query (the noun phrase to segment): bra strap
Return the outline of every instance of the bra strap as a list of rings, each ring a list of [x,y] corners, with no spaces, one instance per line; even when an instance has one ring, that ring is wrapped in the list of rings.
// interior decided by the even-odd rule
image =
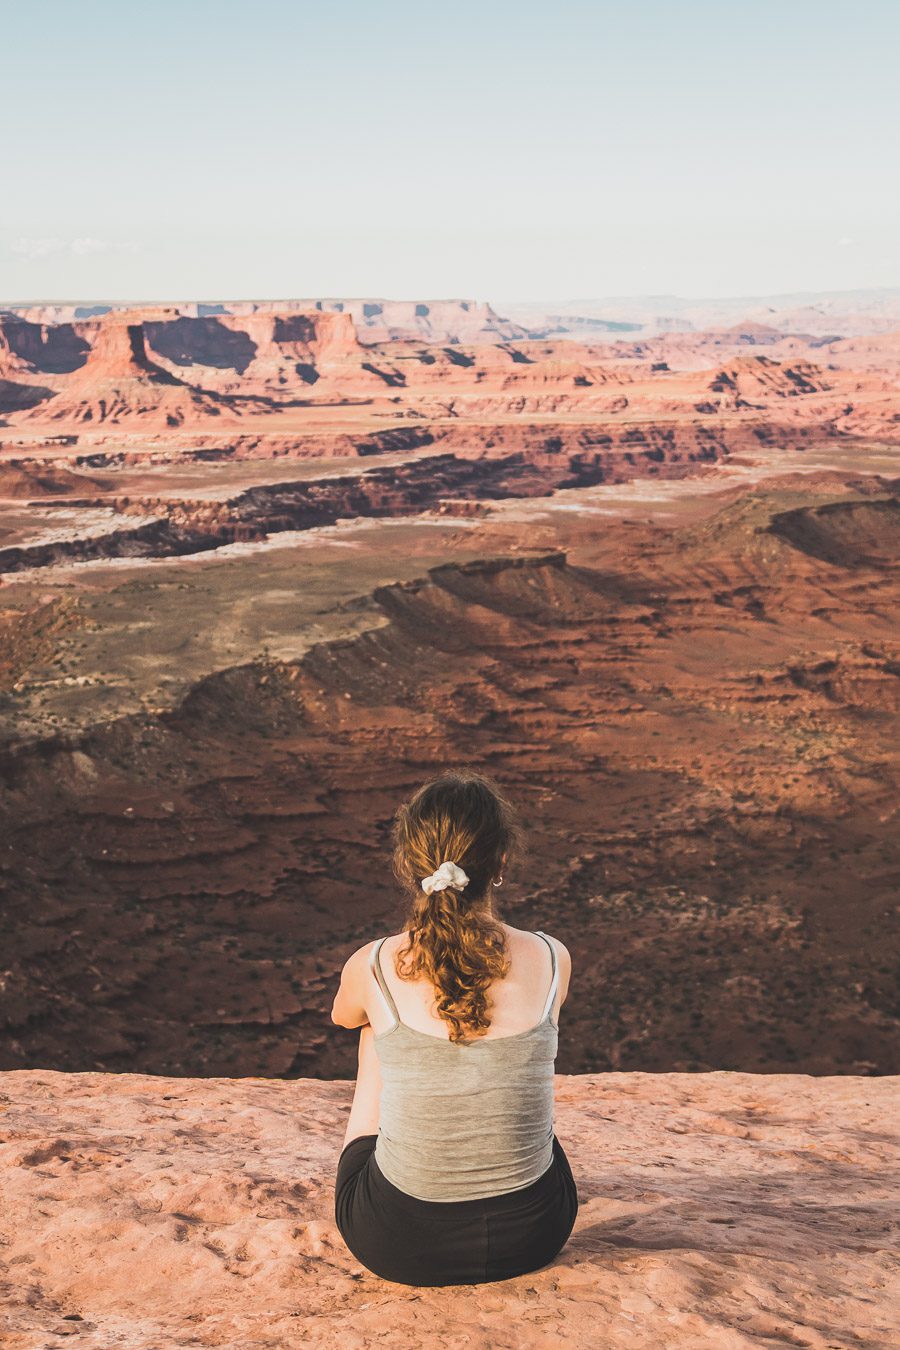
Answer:
[[[374,945],[371,951],[369,963],[390,1010],[396,1021],[400,1021],[399,1014],[393,997],[384,978],[380,962],[380,950],[387,937],[381,937]]]
[[[558,985],[558,965],[555,945],[542,930],[537,930],[537,934],[543,938],[550,949],[552,964],[552,974],[550,987],[542,1015],[541,1021],[548,1017],[554,1002]]]

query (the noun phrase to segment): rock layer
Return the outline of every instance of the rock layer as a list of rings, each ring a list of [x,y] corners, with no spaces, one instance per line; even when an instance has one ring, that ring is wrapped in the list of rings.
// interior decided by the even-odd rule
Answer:
[[[227,430],[245,427],[275,437],[297,426],[300,409],[328,423],[349,410],[365,411],[371,419],[435,424],[517,420],[523,416],[632,420],[636,408],[645,418],[693,423],[715,414],[743,424],[765,419],[818,426],[829,431],[899,438],[900,423],[896,406],[897,334],[887,334],[877,342],[823,345],[816,339],[781,335],[760,351],[758,334],[735,329],[724,334],[599,344],[518,340],[497,333],[496,342],[468,344],[408,338],[363,345],[350,313],[282,311],[195,317],[173,307],[109,313],[52,327],[18,316],[0,315],[0,377],[3,381],[2,408],[10,425],[53,434],[66,427],[86,436],[120,431]]]

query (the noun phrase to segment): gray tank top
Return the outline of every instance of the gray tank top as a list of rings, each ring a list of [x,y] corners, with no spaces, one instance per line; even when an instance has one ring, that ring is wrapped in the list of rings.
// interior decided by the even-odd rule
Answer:
[[[382,1080],[379,1129],[373,1157],[385,1178],[403,1192],[424,1200],[456,1201],[497,1195],[523,1188],[538,1179],[553,1162],[554,1104],[554,1071],[559,1029],[550,1017],[558,985],[557,950],[546,934],[539,932],[551,950],[552,979],[540,1022],[523,1032],[506,1036],[455,1043],[403,1024],[380,967],[381,938],[373,947],[369,963],[395,1020],[394,1026],[374,1036]]]

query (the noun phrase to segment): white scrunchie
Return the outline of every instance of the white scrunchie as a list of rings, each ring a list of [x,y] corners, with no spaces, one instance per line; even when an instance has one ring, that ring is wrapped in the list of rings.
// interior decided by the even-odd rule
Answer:
[[[422,888],[427,894],[450,887],[459,890],[468,884],[469,878],[462,868],[451,861],[445,861],[429,876],[423,879],[421,883]]]

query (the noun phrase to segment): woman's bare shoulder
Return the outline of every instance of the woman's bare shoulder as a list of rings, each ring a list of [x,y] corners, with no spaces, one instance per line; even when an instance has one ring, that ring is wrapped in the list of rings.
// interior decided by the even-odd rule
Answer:
[[[557,950],[557,957],[559,964],[562,981],[567,984],[572,966],[571,955],[568,949],[560,939],[549,934],[547,935],[554,944]]]
[[[529,947],[537,951],[537,944],[544,942],[535,931],[517,928],[504,922],[501,925],[510,940],[514,942],[522,949]],[[383,939],[383,953],[386,959],[395,955],[401,946],[405,945],[409,937],[409,931],[405,929],[400,932],[385,935]],[[562,976],[567,977],[571,970],[571,956],[569,950],[561,940],[550,934],[546,934],[555,946]],[[362,950],[368,954],[380,939],[376,939],[366,944]]]
[[[558,938],[547,932],[546,936],[554,943],[561,966],[571,967],[571,957],[567,946]],[[504,923],[503,927],[514,940],[528,940],[537,937],[537,933],[530,930],[523,930]]]
[[[377,939],[370,946],[374,947],[378,941],[382,941],[381,956],[383,961],[389,961],[393,959],[402,947],[408,947],[409,931],[405,929],[401,931],[388,934],[381,939]]]

